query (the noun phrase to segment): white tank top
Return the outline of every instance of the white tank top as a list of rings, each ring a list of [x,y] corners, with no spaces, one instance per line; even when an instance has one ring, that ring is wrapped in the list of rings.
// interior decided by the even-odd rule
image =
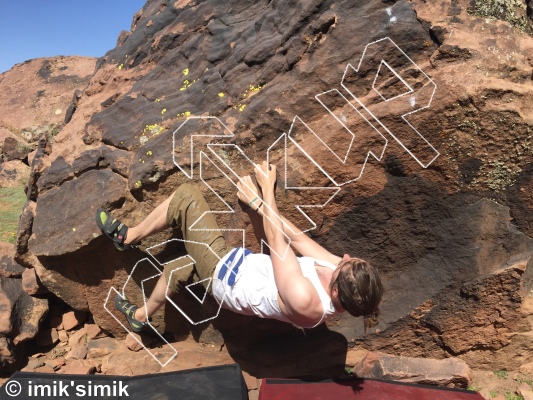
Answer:
[[[244,248],[235,248],[219,261],[215,269],[213,277],[213,295],[221,306],[235,312],[247,315],[256,315],[262,318],[271,318],[286,322],[292,323],[281,311],[278,302],[278,290],[274,279],[273,268],[270,256],[263,254],[255,254]],[[297,257],[304,276],[309,279],[317,291],[323,306],[323,316],[315,325],[302,328],[308,328],[317,326],[336,312],[331,300],[321,283],[315,268],[315,262],[332,270],[336,269],[335,265],[326,261],[319,260],[309,257]]]

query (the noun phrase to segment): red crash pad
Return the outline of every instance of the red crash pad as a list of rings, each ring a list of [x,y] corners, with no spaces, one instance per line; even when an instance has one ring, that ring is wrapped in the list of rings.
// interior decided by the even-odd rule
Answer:
[[[313,382],[297,380],[267,378],[262,380],[259,396],[259,400],[382,400],[484,400],[479,393],[458,389],[441,388],[433,386],[401,383],[370,379],[328,380]]]

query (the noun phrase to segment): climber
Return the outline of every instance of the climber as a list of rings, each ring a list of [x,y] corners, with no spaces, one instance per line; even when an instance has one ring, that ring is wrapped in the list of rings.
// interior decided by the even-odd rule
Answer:
[[[118,249],[125,250],[147,237],[170,227],[181,228],[187,253],[194,261],[194,269],[208,291],[223,307],[238,313],[276,319],[305,328],[315,327],[332,316],[346,311],[356,317],[364,317],[365,329],[377,324],[383,287],[377,270],[364,260],[346,255],[342,257],[334,255],[299,230],[278,212],[275,197],[276,167],[265,162],[255,166],[255,177],[264,197],[261,201],[258,189],[250,176],[241,177],[237,185],[239,199],[262,217],[264,231],[271,254],[255,254],[243,247],[228,249],[224,238],[202,194],[190,184],[183,184],[168,198],[154,209],[139,225],[130,228],[104,210],[97,209],[96,221],[101,230],[112,239]],[[120,294],[116,294],[115,307],[125,315],[133,331],[139,332],[146,326],[148,318],[165,302],[166,296],[179,291],[179,282],[187,280],[188,276],[181,276],[170,271],[186,271],[179,259],[164,266],[164,271],[144,306],[138,308]],[[303,256],[297,257],[294,250]],[[195,224],[193,229],[189,229],[191,224]]]

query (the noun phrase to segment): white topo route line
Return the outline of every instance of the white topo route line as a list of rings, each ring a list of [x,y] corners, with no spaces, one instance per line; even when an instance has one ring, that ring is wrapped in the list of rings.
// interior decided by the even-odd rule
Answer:
[[[282,189],[313,194],[321,190],[327,194],[318,201],[309,195],[309,201],[293,205],[311,226],[307,231],[316,227],[315,223],[304,211],[307,207],[325,207],[341,189],[343,185],[360,179],[370,156],[381,162],[388,143],[387,135],[396,140],[421,167],[426,168],[439,156],[438,152],[406,118],[431,106],[437,85],[390,38],[386,37],[370,43],[365,47],[357,68],[347,64],[340,84],[352,100],[348,100],[339,90],[333,89],[317,94],[315,98],[343,129],[349,139],[346,150],[340,154],[330,147],[326,139],[329,132],[315,132],[296,115],[288,133],[282,133],[267,150],[266,159],[268,163],[274,147],[282,146],[284,159]],[[236,189],[239,175],[223,155],[227,151],[237,152],[251,170],[255,164],[237,145],[227,142],[235,136],[219,118],[212,116],[190,116],[173,133],[172,159],[175,165],[190,179],[195,179],[194,164],[199,165],[199,178],[224,204],[225,210],[212,210],[213,214],[234,213],[234,209],[215,188],[208,183],[204,174],[204,169],[214,167]],[[287,177],[290,173],[287,150],[289,146],[295,146],[320,170],[329,182],[329,186],[289,186]],[[370,133],[377,145],[362,148],[365,154],[358,154],[359,158],[364,160],[356,176],[336,176],[330,165],[339,163],[349,167],[354,155],[352,146],[356,143],[360,145],[361,137],[349,127],[353,119],[367,122]],[[151,250],[180,239],[173,239],[147,249],[156,264],[148,258],[141,259],[134,267],[123,286],[121,296],[132,279],[132,274],[143,261],[155,269],[154,274],[140,283],[145,304],[148,297],[143,286],[146,281],[160,277],[164,265],[177,259],[165,262],[158,261]],[[393,96],[388,96],[380,91],[379,82],[387,73],[402,84],[406,90]],[[148,322],[155,334],[172,349],[166,358],[155,353],[134,337],[153,358],[164,366],[178,354],[177,350]],[[405,123],[405,131],[399,132],[390,128],[385,117],[388,111],[399,114]],[[167,300],[192,324],[199,324],[216,318],[220,311],[222,301],[213,315],[198,321],[189,315],[167,295]],[[126,331],[131,332],[113,313],[107,306],[118,291],[112,286],[104,303],[104,307]],[[317,161],[306,147],[306,140],[323,150],[321,161]],[[417,89],[402,72],[416,70],[419,77]],[[327,104],[327,98],[334,98],[344,105],[342,113]],[[206,294],[201,298],[192,292],[191,287],[202,282],[197,282],[185,287],[199,304],[204,305]],[[220,230],[239,234],[242,239],[242,247],[246,242],[244,229],[226,229]],[[192,258],[187,255],[181,258],[186,262],[170,274],[195,263]],[[369,81],[362,76],[370,75],[371,85],[363,96],[354,94],[367,86]],[[185,139],[190,140],[190,153],[181,151],[181,146]],[[413,149],[421,147],[429,156],[416,154]],[[190,230],[203,230],[195,227],[204,215],[192,223]],[[402,65],[393,67],[391,60],[404,60]],[[372,92],[378,100],[365,104]],[[295,137],[296,130],[304,136],[304,141]],[[409,143],[404,143],[401,137],[409,137]],[[287,240],[287,250],[290,243],[288,236],[284,233]],[[222,143],[210,143],[214,139]],[[212,278],[208,285],[213,285]]]

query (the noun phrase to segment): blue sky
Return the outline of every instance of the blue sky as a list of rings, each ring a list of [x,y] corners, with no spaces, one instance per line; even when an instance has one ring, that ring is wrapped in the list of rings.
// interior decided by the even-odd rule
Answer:
[[[115,47],[119,33],[123,30],[129,31],[134,14],[144,6],[146,0],[90,0],[86,1],[72,0],[24,0],[20,1],[12,0],[0,0],[0,73],[7,71],[16,64],[33,58],[76,55],[100,57],[110,50]]]

